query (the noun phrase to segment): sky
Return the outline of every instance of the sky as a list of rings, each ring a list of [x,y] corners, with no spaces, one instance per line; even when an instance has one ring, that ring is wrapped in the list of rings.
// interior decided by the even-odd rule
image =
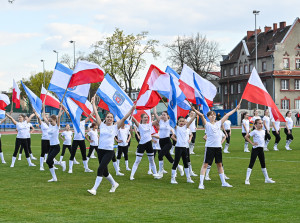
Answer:
[[[12,5],[6,0],[0,0],[0,65],[0,91],[8,91],[12,86],[13,78],[17,81],[44,70],[41,59],[45,60],[45,70],[53,70],[56,62],[56,55],[53,50],[59,51],[59,55],[68,54],[73,57],[73,46],[69,41],[75,41],[76,50],[87,53],[91,52],[91,45],[96,41],[102,40],[113,33],[116,27],[124,30],[125,34],[137,34],[143,31],[149,31],[149,38],[160,40],[157,50],[161,51],[161,56],[155,60],[151,56],[146,57],[147,63],[146,68],[139,73],[139,78],[135,80],[135,87],[141,86],[149,65],[154,64],[163,70],[168,64],[166,59],[167,51],[163,44],[170,43],[179,35],[190,36],[198,32],[209,39],[219,43],[222,54],[228,54],[246,34],[247,30],[254,30],[255,24],[255,18],[252,11],[259,9],[260,13],[257,17],[257,27],[271,26],[282,21],[286,21],[287,25],[291,25],[297,17],[300,17],[300,7],[299,0],[276,0],[268,1],[254,0],[250,1],[232,0],[187,0],[183,1],[173,0],[88,0],[14,0]]]

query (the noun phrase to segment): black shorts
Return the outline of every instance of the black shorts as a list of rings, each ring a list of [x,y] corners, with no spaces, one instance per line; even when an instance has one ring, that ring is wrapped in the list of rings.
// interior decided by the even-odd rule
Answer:
[[[196,132],[192,132],[193,136],[191,140],[191,143],[195,143],[196,136]]]
[[[206,147],[205,150],[204,159],[204,163],[212,163],[215,158],[215,163],[222,163],[222,151],[221,147]]]
[[[242,135],[245,139],[246,134],[247,133],[242,133]]]
[[[139,144],[137,150],[137,155],[140,154],[142,154],[146,151],[147,154],[153,154],[154,150],[153,152],[152,141],[148,141],[147,143],[143,144]]]

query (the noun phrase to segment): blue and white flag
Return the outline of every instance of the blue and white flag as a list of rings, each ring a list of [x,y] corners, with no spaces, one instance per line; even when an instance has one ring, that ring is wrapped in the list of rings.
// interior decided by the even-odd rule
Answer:
[[[85,137],[85,134],[82,132],[81,132],[80,127],[81,116],[83,111],[71,98],[67,97],[65,97],[64,103],[63,103],[66,107],[68,111],[73,124],[76,131],[82,133],[82,136]]]
[[[208,111],[210,111],[209,107],[205,99],[205,98],[202,93],[195,78],[195,72],[193,75],[194,80],[195,92],[195,97],[197,105],[202,105],[202,107],[203,113],[206,119],[208,120],[207,115]]]
[[[4,119],[5,117],[5,111],[4,110],[0,110],[0,119]]]
[[[21,80],[21,83],[31,104],[32,106],[35,110],[39,116],[40,117],[41,117],[42,103],[41,99],[34,94],[29,88],[25,86],[25,85]]]
[[[110,76],[109,74],[106,74],[104,79],[99,87],[97,91],[97,95],[108,105],[109,109],[109,110],[114,116],[116,120],[119,120],[123,118],[129,111],[133,105],[132,101],[125,92],[118,85]],[[127,123],[127,121],[124,122]]]
[[[170,117],[170,126],[173,128],[175,128],[177,119],[177,105],[176,88],[172,76],[170,76],[170,88],[169,101],[167,110]]]

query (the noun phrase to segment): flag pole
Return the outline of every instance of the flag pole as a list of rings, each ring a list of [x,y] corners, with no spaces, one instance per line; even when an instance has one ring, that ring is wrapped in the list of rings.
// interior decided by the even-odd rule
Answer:
[[[60,104],[64,103],[63,102],[63,100],[66,94],[68,89],[66,87],[66,89],[63,96],[61,101]]]
[[[164,101],[162,97],[161,98],[162,101],[166,107],[167,109],[168,107],[168,106],[165,101]]]

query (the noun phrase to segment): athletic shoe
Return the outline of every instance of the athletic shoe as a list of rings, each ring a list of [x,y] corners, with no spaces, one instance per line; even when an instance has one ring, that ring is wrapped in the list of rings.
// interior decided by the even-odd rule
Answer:
[[[129,167],[125,169],[128,171],[132,171],[131,170]],[[149,172],[149,171],[148,170],[148,172]],[[152,175],[152,172],[151,173]]]
[[[231,153],[227,150],[224,150],[224,153]]]
[[[152,175],[153,174],[151,170],[149,170],[148,173],[148,175]]]
[[[291,150],[293,150],[288,147],[290,146],[285,146],[286,150],[289,150],[287,151]]]
[[[267,147],[266,148],[265,146],[264,151],[269,151]]]
[[[245,180],[245,184],[248,185],[250,185],[250,181],[249,180]]]
[[[175,155],[174,152],[170,152],[171,155]]]
[[[54,165],[53,166],[53,167],[56,171],[58,168]]]
[[[243,151],[249,153],[250,152],[249,149]]]
[[[6,164],[5,159],[4,161],[3,159],[2,164]]]
[[[69,169],[68,173],[73,173],[72,169]]]
[[[62,169],[63,173],[66,169],[66,162],[64,161],[61,162]]]
[[[190,173],[190,176],[197,176],[199,175],[195,174],[192,170]]]
[[[33,160],[37,160],[37,158],[33,156],[30,158]]]
[[[222,187],[233,187],[233,186],[226,182],[224,183],[226,184],[222,184]]]
[[[18,160],[21,160],[21,157],[19,157]]]
[[[225,180],[229,180],[231,178],[227,177],[224,173],[224,178]]]
[[[81,163],[76,160],[74,160],[74,164],[78,165],[79,164]]]
[[[44,167],[40,167],[40,171],[44,171]]]
[[[181,176],[184,176],[183,166],[179,165],[178,165],[177,169],[179,170]]]
[[[194,183],[194,181],[190,178],[188,178],[187,181],[187,183]]]
[[[91,158],[93,159],[98,158],[94,155],[91,155],[90,159]]]
[[[53,178],[49,180],[47,181],[49,182],[57,182],[57,179],[53,179]]]
[[[30,163],[29,166],[37,166],[33,163]]]
[[[210,181],[212,179],[208,176],[205,176],[205,180]]]
[[[163,169],[162,173],[163,171],[163,174],[167,174],[168,172],[167,171]]]
[[[130,180],[135,180],[135,178],[131,176],[130,175]]]
[[[155,174],[153,174],[153,177],[156,179],[161,179],[163,176],[163,174],[159,173]]]
[[[265,178],[265,183],[275,183],[275,181],[274,181],[270,178],[266,179]]]
[[[190,155],[194,155],[196,153],[192,151],[191,153],[190,151]]]
[[[114,191],[118,188],[119,184],[116,182],[112,187],[109,192],[114,193],[112,192],[116,192]]]
[[[280,150],[276,147],[274,147],[274,151],[278,151]]]
[[[116,173],[117,176],[124,176],[124,174],[120,172]]]
[[[96,195],[96,190],[92,189],[86,191],[93,195]]]
[[[205,189],[204,185],[199,185],[198,189]]]
[[[171,184],[178,184],[178,183],[175,178],[171,178]]]
[[[86,167],[85,172],[94,172],[94,171],[88,168],[87,169]]]

